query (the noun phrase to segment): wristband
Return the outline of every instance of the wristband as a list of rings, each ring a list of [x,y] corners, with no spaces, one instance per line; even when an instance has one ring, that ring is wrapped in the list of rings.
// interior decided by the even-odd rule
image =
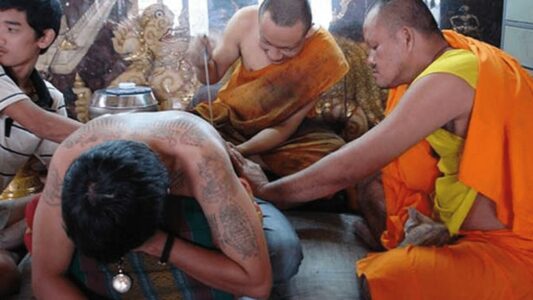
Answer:
[[[168,261],[170,254],[170,252],[173,246],[174,242],[174,235],[172,234],[167,234],[167,238],[162,252],[160,258],[159,263],[162,265],[166,265]]]

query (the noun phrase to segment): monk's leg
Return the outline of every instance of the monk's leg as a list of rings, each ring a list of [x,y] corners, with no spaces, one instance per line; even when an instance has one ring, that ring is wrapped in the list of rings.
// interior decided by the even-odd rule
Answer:
[[[364,233],[365,228],[356,228],[356,233],[374,250],[383,250],[379,239],[386,228],[386,216],[385,197],[380,173],[376,173],[360,182],[357,186],[358,196],[357,195],[358,205],[358,209],[368,225],[369,234]]]
[[[366,278],[368,289],[373,300],[390,299],[496,299],[533,299],[533,260],[528,252],[523,247],[531,249],[531,242],[522,239],[508,232],[500,232],[473,233],[460,240],[456,244],[439,247],[418,247],[396,248],[387,252],[371,254],[367,257],[358,261],[357,270],[359,278]]]

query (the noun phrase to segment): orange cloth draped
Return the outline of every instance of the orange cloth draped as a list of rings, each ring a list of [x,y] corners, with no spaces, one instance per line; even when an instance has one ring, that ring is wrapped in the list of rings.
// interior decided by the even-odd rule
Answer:
[[[474,104],[460,167],[459,179],[495,202],[498,218],[509,230],[483,232],[460,232],[466,236],[453,245],[442,247],[409,247],[370,255],[357,263],[358,276],[364,275],[368,280],[372,299],[533,299],[533,134],[533,80],[517,61],[497,48],[450,31],[444,31],[445,37],[451,47],[471,50],[479,59],[479,75]],[[430,214],[429,194],[433,191],[437,160],[432,157],[430,146],[426,141],[422,141],[385,168],[383,172],[388,217],[387,231],[383,236],[383,241],[388,248],[394,248],[403,237],[403,228],[406,206],[412,205],[423,208],[423,213]],[[391,91],[387,112],[391,111],[406,90],[406,85]]]
[[[272,64],[260,70],[249,71],[239,61],[230,79],[218,93],[218,97],[212,104],[214,125],[226,139],[236,143],[244,142],[260,131],[280,124],[309,103],[315,101],[320,94],[329,88],[346,74],[349,67],[343,54],[331,35],[324,29],[320,29],[308,39],[301,52],[295,57],[282,64]],[[296,166],[290,173],[304,168],[308,165],[340,147],[344,143],[342,139],[330,133],[321,130],[305,137],[299,137],[295,140],[289,140],[279,148],[266,154],[264,158],[267,164],[272,165],[275,173],[287,173],[287,168],[294,168],[286,165],[286,159],[290,156],[302,155],[309,159],[298,159],[305,162],[305,166]],[[210,119],[209,105],[205,102],[195,106],[195,111],[206,120]]]
[[[430,194],[434,192],[435,182],[440,173],[437,167],[438,159],[432,155],[432,151],[428,142],[424,140],[412,147],[402,155],[394,160],[382,169],[382,181],[385,194],[387,215],[386,225],[386,229],[382,236],[382,243],[384,247],[388,249],[394,248],[404,239],[404,225],[408,217],[407,207],[415,207],[423,214],[431,216],[432,210],[432,203],[430,200]],[[405,85],[390,91],[385,114],[389,114],[396,105],[407,89]]]

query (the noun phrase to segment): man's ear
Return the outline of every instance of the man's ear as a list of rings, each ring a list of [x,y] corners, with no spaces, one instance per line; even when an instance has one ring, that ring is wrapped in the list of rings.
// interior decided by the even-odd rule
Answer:
[[[37,43],[39,47],[39,48],[44,49],[48,48],[52,43],[54,40],[56,36],[56,34],[54,30],[52,29],[45,29],[42,36],[39,38]]]
[[[414,30],[412,28],[404,26],[400,31],[401,39],[404,44],[406,47],[406,48],[410,50],[413,49],[415,40]]]

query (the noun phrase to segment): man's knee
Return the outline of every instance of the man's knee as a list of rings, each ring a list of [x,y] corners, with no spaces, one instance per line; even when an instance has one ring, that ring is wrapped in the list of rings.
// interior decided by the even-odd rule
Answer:
[[[21,278],[20,272],[18,271],[17,266],[14,260],[8,252],[0,249],[0,296],[4,296],[12,294],[18,291],[20,286]]]
[[[261,200],[257,200],[263,213],[264,231],[267,242],[272,267],[274,283],[280,283],[288,280],[297,273],[301,262],[303,258],[303,253],[300,241],[294,229],[290,223],[281,212],[276,209],[273,205]]]
[[[273,272],[274,283],[281,283],[287,281],[295,275],[297,274],[300,265],[303,258],[303,254],[302,247],[298,238],[296,236],[293,238],[286,238],[276,243],[274,247],[270,251],[270,256]]]

